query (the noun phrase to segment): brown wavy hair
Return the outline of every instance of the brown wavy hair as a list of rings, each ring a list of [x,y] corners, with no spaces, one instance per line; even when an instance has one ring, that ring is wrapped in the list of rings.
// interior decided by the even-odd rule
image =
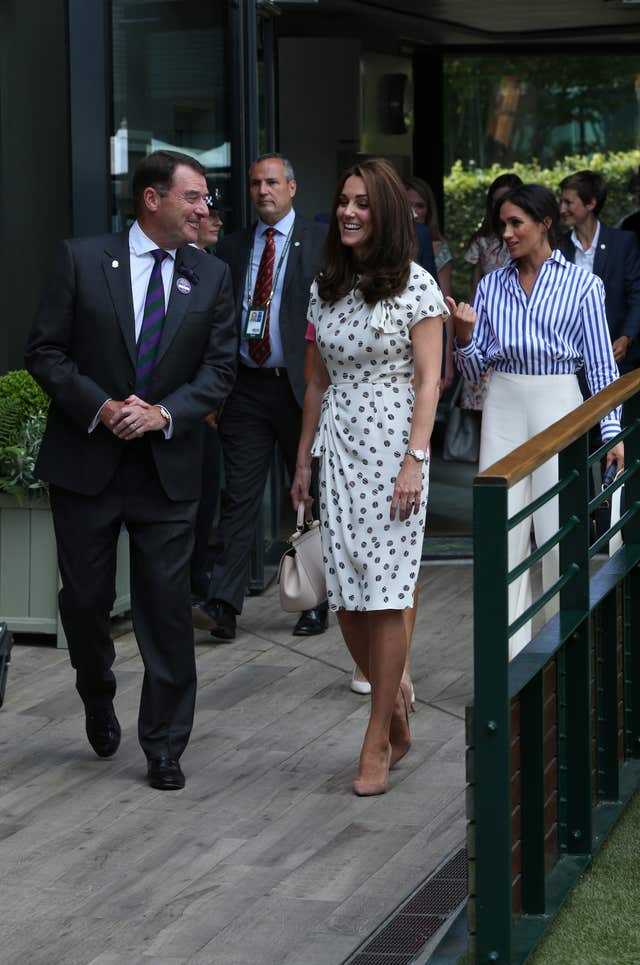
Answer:
[[[411,209],[404,186],[393,165],[384,158],[371,158],[356,163],[344,172],[337,185],[324,251],[322,272],[317,278],[319,297],[325,302],[334,302],[345,296],[354,286],[359,275],[358,287],[365,301],[370,304],[396,296],[405,289],[409,279],[411,262],[416,253],[416,233]],[[341,243],[337,217],[338,202],[348,178],[354,176],[361,178],[365,184],[371,215],[371,234],[357,260],[352,250]]]

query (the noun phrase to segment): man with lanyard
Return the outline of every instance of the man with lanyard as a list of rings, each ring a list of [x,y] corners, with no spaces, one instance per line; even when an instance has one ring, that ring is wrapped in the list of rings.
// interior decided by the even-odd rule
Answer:
[[[220,417],[219,434],[222,445],[225,483],[219,531],[221,548],[214,562],[207,598],[194,611],[194,622],[222,640],[235,638],[236,618],[241,611],[249,577],[250,555],[275,443],[279,446],[292,479],[294,475],[305,387],[304,374],[306,320],[310,286],[319,269],[326,227],[303,219],[292,208],[297,186],[291,163],[279,154],[265,154],[256,159],[250,169],[250,195],[258,217],[256,225],[225,237],[217,246],[216,255],[231,267],[235,295],[238,332],[240,339],[237,381]],[[320,633],[326,628],[326,607],[302,613],[293,633],[305,635]]]
[[[598,217],[605,203],[607,191],[606,182],[601,173],[585,170],[569,176],[560,183],[561,198],[560,209],[562,220],[571,231],[562,237],[559,247],[565,257],[580,267],[599,276],[604,283],[606,300],[606,313],[614,357],[621,373],[629,371],[638,365],[638,340],[640,336],[640,250],[633,233],[610,227],[601,222]]]

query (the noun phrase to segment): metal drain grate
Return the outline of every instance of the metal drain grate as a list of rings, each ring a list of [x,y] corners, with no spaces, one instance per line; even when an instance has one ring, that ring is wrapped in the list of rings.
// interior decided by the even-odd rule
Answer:
[[[399,906],[379,929],[345,961],[342,965],[409,965],[433,936],[467,898],[467,850],[462,848],[426,880],[403,904]]]

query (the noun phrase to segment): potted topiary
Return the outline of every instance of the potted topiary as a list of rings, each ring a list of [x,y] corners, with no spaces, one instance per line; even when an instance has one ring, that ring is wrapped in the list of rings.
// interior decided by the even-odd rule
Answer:
[[[49,634],[56,635],[58,647],[66,645],[58,612],[57,597],[59,586],[55,538],[46,484],[35,477],[34,468],[46,422],[49,399],[25,369],[0,375],[0,622],[6,622],[12,631]],[[114,615],[128,610],[130,605],[128,535],[123,531],[119,543]]]

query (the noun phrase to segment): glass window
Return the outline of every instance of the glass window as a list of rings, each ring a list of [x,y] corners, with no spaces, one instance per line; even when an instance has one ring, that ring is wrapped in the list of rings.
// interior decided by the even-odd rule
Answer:
[[[627,151],[640,144],[640,56],[633,54],[579,54],[511,55],[503,53],[493,55],[445,57],[445,171],[449,170],[457,159],[467,166],[487,167],[494,163],[509,165],[517,161],[529,163],[534,157],[545,167],[566,156],[601,151]]]
[[[229,183],[231,162],[226,49],[226,5],[223,0],[112,0],[113,107],[114,132],[111,138],[111,169],[113,189],[113,228],[120,231],[133,217],[130,193],[130,175],[137,161],[152,151],[164,148],[178,150],[194,156],[206,167],[208,180],[221,191],[221,207],[225,210],[229,203]]]

